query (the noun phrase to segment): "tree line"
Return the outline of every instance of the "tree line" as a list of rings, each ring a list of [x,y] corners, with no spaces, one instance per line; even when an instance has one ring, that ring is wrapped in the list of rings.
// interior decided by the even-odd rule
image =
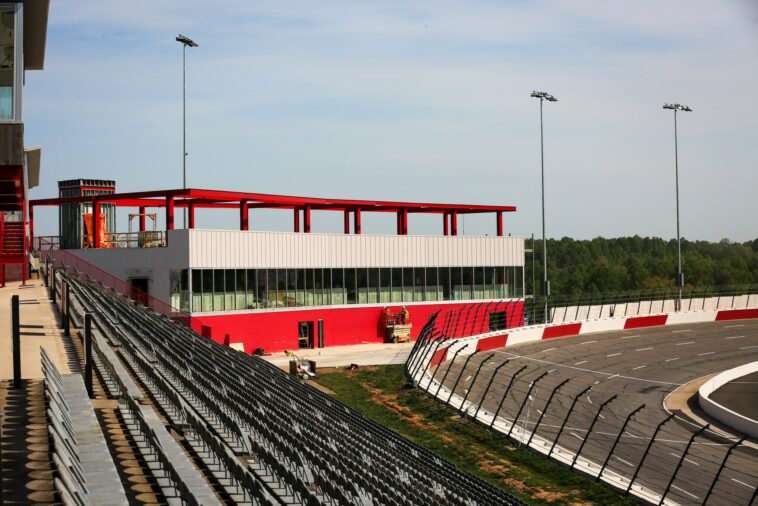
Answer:
[[[551,295],[571,295],[583,293],[602,293],[633,290],[662,289],[675,287],[675,275],[677,263],[677,241],[653,237],[634,236],[617,238],[596,238],[589,240],[576,240],[567,237],[547,240],[548,260],[548,276],[551,286]],[[740,244],[724,239],[718,242],[682,240],[682,270],[684,274],[686,287],[707,287],[758,284],[758,238]],[[541,282],[543,269],[542,240],[534,239],[534,255],[526,253],[526,294],[533,294],[532,281],[536,284],[538,297],[541,293]],[[526,240],[527,249],[532,248],[531,239]]]

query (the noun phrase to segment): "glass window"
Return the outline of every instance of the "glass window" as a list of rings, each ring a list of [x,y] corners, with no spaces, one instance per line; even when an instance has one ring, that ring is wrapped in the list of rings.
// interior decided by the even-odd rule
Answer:
[[[464,294],[462,278],[462,271],[460,267],[450,267],[450,273],[453,296],[452,299],[455,300],[461,300],[465,299]]]
[[[391,289],[392,285],[391,280],[391,269],[387,268],[379,268],[380,274],[380,282],[379,295],[381,303],[389,303],[391,300]]]
[[[343,271],[340,267],[335,269],[331,269],[331,303],[335,305],[345,304],[345,292],[343,276]]]
[[[472,299],[473,272],[473,267],[462,267],[461,270],[462,276],[461,291],[461,295],[463,300],[468,300]]]
[[[496,280],[495,276],[496,268],[494,267],[484,267],[484,299],[494,299],[498,297],[496,293]]]
[[[491,312],[488,314],[489,322],[489,332],[506,329],[506,311],[498,311],[496,312]]]
[[[314,269],[314,304],[318,306],[329,304],[326,302],[324,302],[324,292],[323,269]]]
[[[450,267],[440,267],[438,270],[438,277],[440,286],[442,291],[442,295],[440,300],[452,300],[452,295],[450,285]]]
[[[297,305],[297,285],[298,269],[286,269],[287,281],[287,297],[285,307],[292,307]]]
[[[269,307],[269,299],[267,287],[267,283],[268,277],[270,270],[262,269],[257,271],[257,281],[258,285],[257,294],[257,308],[264,308]]]
[[[202,302],[201,311],[208,312],[213,311],[213,271],[209,269],[204,269],[202,272]]]
[[[223,311],[225,306],[224,303],[224,272],[221,268],[217,270],[212,270],[213,276],[213,311]]]
[[[315,299],[314,280],[314,269],[304,269],[304,284],[302,285],[304,290],[304,299],[303,303],[307,306],[312,306],[316,305]]]
[[[236,309],[235,295],[237,289],[236,288],[236,278],[234,269],[228,269],[224,271],[225,273],[225,294],[224,298],[225,302],[225,309],[228,311]]]
[[[380,272],[379,268],[368,268],[368,303],[379,303],[379,278]]]
[[[180,304],[179,309],[185,312],[189,311],[189,273],[188,269],[181,270],[180,285]]]
[[[335,304],[333,297],[332,282],[332,269],[322,269],[323,279],[323,305],[328,305]]]
[[[246,269],[247,282],[247,286],[245,307],[247,309],[257,309],[257,295],[256,291],[257,287],[256,270],[254,269]]]
[[[413,300],[418,302],[424,300],[425,277],[425,269],[417,267],[418,268],[414,268],[414,296]]]
[[[276,272],[276,284],[277,288],[276,295],[275,307],[287,307],[287,273],[286,269],[277,269]]]
[[[408,268],[402,268],[403,295],[402,302],[409,302],[413,301],[413,268],[412,267]]]
[[[202,311],[202,271],[199,269],[192,269],[192,312],[198,312]]]
[[[242,310],[246,308],[246,291],[247,287],[246,284],[247,278],[245,269],[237,269],[236,272],[236,304],[235,308],[238,310]]]
[[[391,268],[391,281],[392,285],[391,294],[391,302],[402,302],[402,290],[403,286],[402,279],[402,268]]]
[[[433,301],[441,300],[441,288],[438,283],[438,275],[436,267],[427,267],[426,270],[426,300]]]
[[[16,81],[15,68],[15,41],[16,33],[15,29],[16,13],[16,6],[13,4],[4,4],[0,6],[0,23],[2,31],[2,39],[4,39],[0,45],[0,121],[14,120],[14,89]]]
[[[364,304],[368,303],[368,268],[356,268],[356,279],[357,291],[358,295],[357,302],[360,304]]]
[[[356,270],[351,268],[345,268],[344,271],[344,283],[346,295],[346,300],[348,304],[356,304]]]
[[[473,287],[473,299],[484,299],[484,271],[483,267],[473,267],[473,278],[474,282]]]

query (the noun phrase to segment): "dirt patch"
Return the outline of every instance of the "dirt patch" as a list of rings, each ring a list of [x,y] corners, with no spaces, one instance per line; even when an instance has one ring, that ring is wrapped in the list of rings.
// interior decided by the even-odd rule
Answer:
[[[366,383],[361,382],[361,386],[369,392],[372,400],[376,403],[384,406],[402,417],[406,421],[415,427],[424,430],[435,430],[439,428],[436,425],[425,422],[423,417],[416,414],[409,408],[403,406],[398,403],[398,395],[383,393],[380,389],[372,387]]]
[[[550,492],[539,489],[540,491],[531,495],[532,498],[548,502],[555,502],[559,501],[562,503],[564,502],[566,495],[565,493]]]

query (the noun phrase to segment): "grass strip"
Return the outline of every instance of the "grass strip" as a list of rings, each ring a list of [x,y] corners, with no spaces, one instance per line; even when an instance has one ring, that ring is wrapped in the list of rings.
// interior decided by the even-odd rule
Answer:
[[[406,386],[406,380],[402,365],[362,367],[352,371],[332,371],[320,373],[316,381],[333,392],[336,398],[371,419],[380,423],[453,463],[462,469],[516,496],[527,503],[537,505],[562,504],[632,505],[636,503],[589,479],[574,473],[561,465],[525,449],[515,447],[501,435],[463,418],[444,405],[429,398],[420,391]]]

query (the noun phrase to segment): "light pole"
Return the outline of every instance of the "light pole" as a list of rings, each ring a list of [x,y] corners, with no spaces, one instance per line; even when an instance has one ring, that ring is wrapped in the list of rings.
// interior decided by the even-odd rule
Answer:
[[[550,288],[547,273],[547,253],[545,223],[545,206],[544,161],[544,147],[543,124],[543,101],[556,102],[558,99],[546,92],[542,92],[532,91],[531,96],[540,100],[540,133],[541,155],[541,171],[542,205],[542,225],[543,247],[543,284],[542,289],[545,300],[544,305],[544,321],[547,322],[548,318],[548,298],[550,294]]]
[[[674,103],[672,104],[667,103],[663,105],[663,109],[674,110],[674,129],[675,151],[675,175],[676,197],[676,218],[677,240],[678,260],[676,276],[676,282],[678,289],[678,295],[676,303],[676,311],[681,311],[681,304],[682,290],[684,283],[684,278],[682,270],[681,251],[680,224],[679,201],[678,155],[677,122],[677,111],[691,112],[693,110],[689,107],[684,105]]]
[[[186,47],[197,47],[198,45],[191,39],[183,35],[179,34],[175,40],[182,44],[182,58],[183,100],[182,118],[183,120],[183,188],[187,189],[187,159],[186,136]],[[187,220],[188,212],[186,206],[184,209],[184,224],[185,228],[188,228]]]

